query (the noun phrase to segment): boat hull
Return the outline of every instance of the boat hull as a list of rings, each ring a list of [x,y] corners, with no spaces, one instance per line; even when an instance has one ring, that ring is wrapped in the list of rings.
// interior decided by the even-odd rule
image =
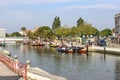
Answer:
[[[87,51],[86,47],[85,49],[78,50],[78,53],[86,53]]]
[[[68,53],[73,53],[75,51],[73,49],[69,49],[64,52]]]

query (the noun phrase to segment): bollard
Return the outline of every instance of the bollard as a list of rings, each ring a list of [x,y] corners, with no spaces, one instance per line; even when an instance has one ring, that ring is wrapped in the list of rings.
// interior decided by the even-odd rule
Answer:
[[[14,72],[18,74],[18,68],[19,70],[18,63],[18,56],[16,55],[14,55],[14,61],[15,59],[14,67],[15,65],[14,70]]]
[[[16,55],[14,55],[14,58],[17,63],[18,61],[18,56]]]
[[[26,61],[27,65],[27,69],[30,69],[30,64],[32,63],[28,60]]]

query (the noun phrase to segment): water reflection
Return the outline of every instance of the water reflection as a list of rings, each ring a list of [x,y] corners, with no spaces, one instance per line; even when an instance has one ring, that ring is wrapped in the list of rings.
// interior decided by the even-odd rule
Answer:
[[[106,53],[104,53],[104,61],[106,61]]]
[[[120,59],[117,59],[115,62],[115,80],[120,80]]]

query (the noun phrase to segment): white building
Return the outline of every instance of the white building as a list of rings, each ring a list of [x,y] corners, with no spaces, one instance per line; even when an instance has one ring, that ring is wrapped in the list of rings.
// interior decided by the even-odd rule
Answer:
[[[115,18],[115,32],[116,34],[120,34],[120,13],[118,14],[116,14],[114,18]]]
[[[114,18],[115,18],[115,34],[117,42],[118,43],[120,44],[120,13],[119,13],[117,14],[116,14]]]
[[[6,37],[6,29],[0,29],[0,38],[2,38]]]

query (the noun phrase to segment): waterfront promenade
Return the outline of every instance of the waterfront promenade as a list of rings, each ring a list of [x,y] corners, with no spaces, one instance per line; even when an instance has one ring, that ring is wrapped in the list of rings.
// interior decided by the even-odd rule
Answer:
[[[39,80],[68,80],[66,79],[65,78],[53,75],[47,72],[42,70],[43,69],[37,68],[31,68],[28,70],[28,74],[27,72],[29,79],[27,80],[34,80],[32,79]],[[0,80],[24,80],[19,76],[17,75],[19,74],[16,74],[9,69],[6,65],[1,62],[0,63]]]
[[[30,67],[30,66],[28,67],[28,62],[27,65],[22,64],[22,63],[20,64],[20,63],[18,63],[17,57],[15,57],[15,61],[12,60],[13,59],[8,56],[6,54],[3,53],[2,49],[0,53],[1,55],[0,55],[0,80],[68,80],[66,78],[63,77],[57,76],[56,75],[53,75],[41,69],[36,67],[36,68]],[[19,74],[16,74],[14,72],[15,72]],[[7,66],[5,64],[7,64]],[[10,69],[8,67],[10,67]],[[12,71],[10,69],[12,69]],[[26,69],[28,69],[27,71]],[[13,73],[12,71],[14,71]],[[20,76],[22,76],[21,78]],[[14,62],[17,61],[17,62]],[[4,64],[4,63],[6,63]],[[7,66],[9,66],[7,67]],[[25,67],[25,66],[27,66]],[[11,67],[13,67],[11,68]],[[19,75],[21,75],[19,76]],[[13,64],[12,64],[13,63]],[[19,65],[18,65],[19,64]],[[21,66],[20,65],[21,65]],[[26,74],[25,74],[26,73]]]
[[[17,80],[21,77],[18,76],[18,74],[16,74],[9,69],[6,65],[1,62],[0,63],[0,80]]]
[[[102,52],[110,54],[120,55],[120,47],[109,47],[105,46],[107,47],[101,46],[96,46],[92,45],[94,46],[90,47],[90,51]]]

